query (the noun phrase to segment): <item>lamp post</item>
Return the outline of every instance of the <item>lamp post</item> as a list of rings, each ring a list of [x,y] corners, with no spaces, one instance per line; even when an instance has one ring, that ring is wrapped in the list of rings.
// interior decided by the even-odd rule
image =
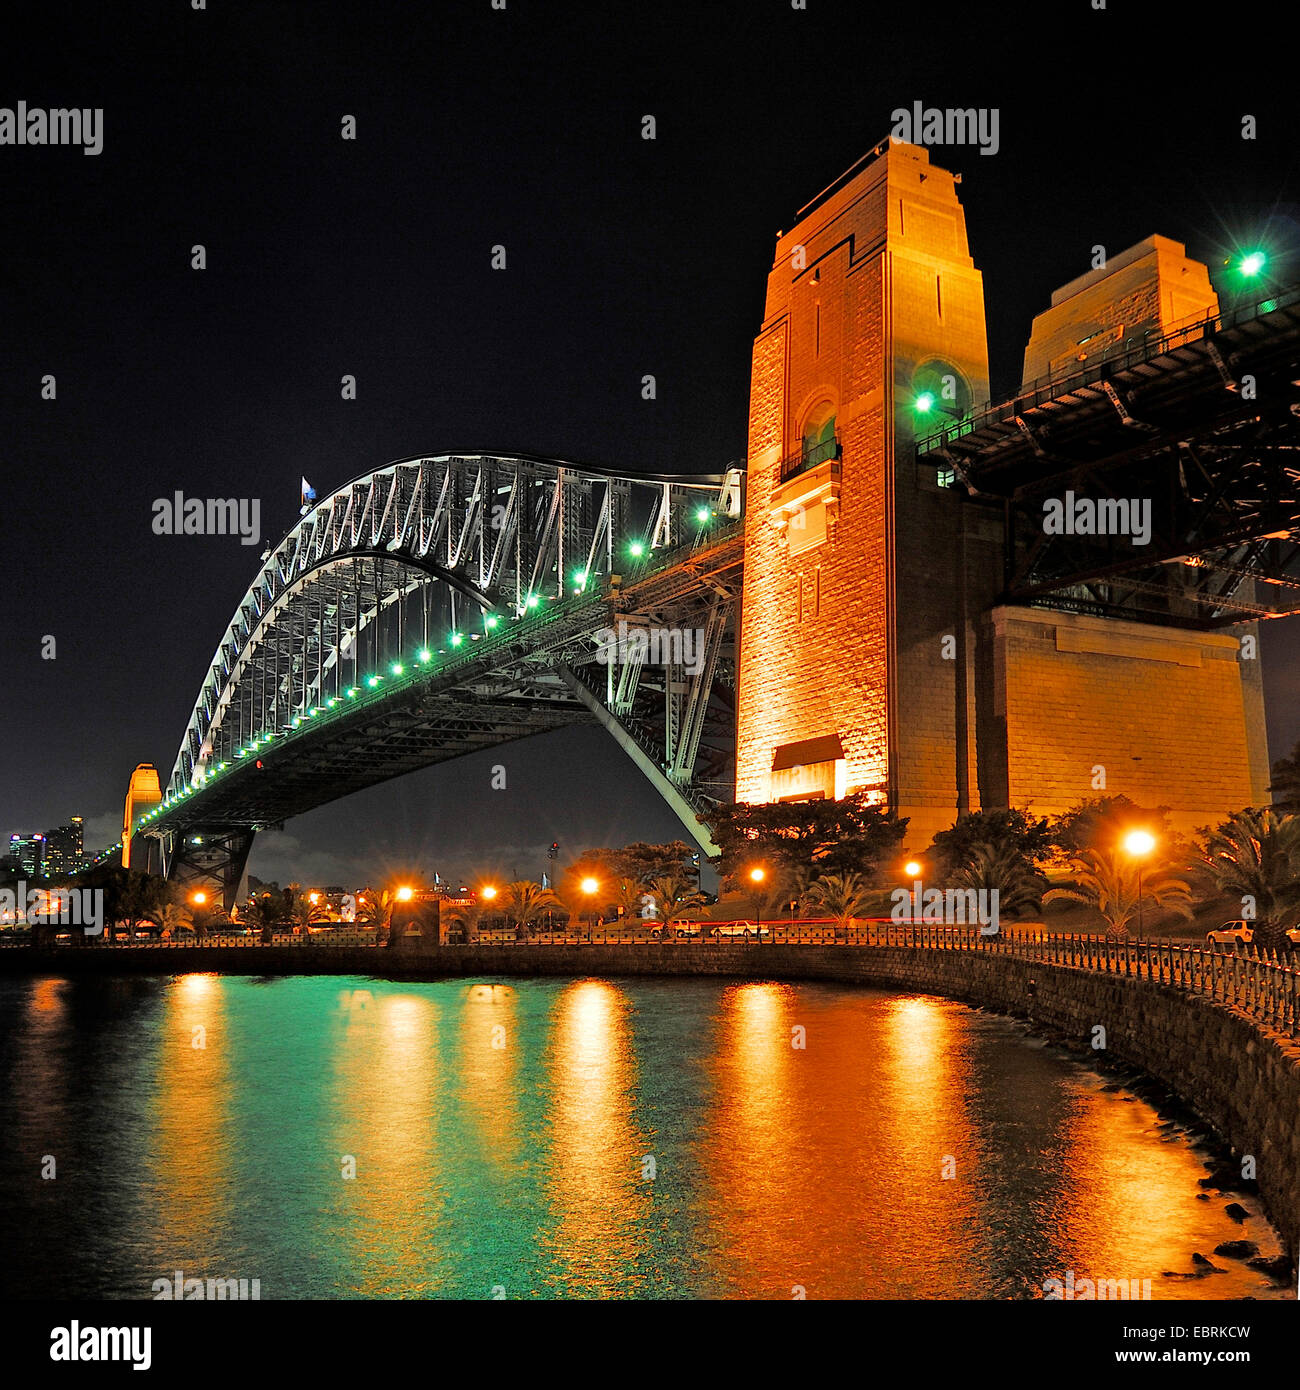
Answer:
[[[750,879],[757,886],[762,884],[766,876],[765,870],[761,867],[755,867],[750,872]],[[761,896],[756,899],[756,937],[761,941]]]
[[[1156,842],[1154,836],[1144,830],[1135,830],[1128,833],[1123,842],[1123,846],[1127,853],[1137,861],[1139,924],[1139,938],[1142,934],[1144,918],[1143,905],[1143,859],[1154,849]]]
[[[599,888],[599,882],[593,877],[587,876],[581,882],[581,889],[589,900],[589,908],[592,906],[590,901]],[[592,911],[588,935],[590,940],[591,932],[594,928],[594,911]]]

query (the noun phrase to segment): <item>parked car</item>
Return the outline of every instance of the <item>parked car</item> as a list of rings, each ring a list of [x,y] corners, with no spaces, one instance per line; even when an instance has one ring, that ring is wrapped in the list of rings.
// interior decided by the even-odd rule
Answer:
[[[735,939],[750,940],[772,940],[772,927],[766,923],[760,925],[750,921],[740,921],[705,924],[705,933],[710,939],[717,940]]]
[[[1243,919],[1225,923],[1207,933],[1207,941],[1218,944],[1236,944],[1249,945],[1254,942],[1253,924]],[[1300,946],[1300,926],[1294,926],[1286,930],[1285,937],[1291,947]]]

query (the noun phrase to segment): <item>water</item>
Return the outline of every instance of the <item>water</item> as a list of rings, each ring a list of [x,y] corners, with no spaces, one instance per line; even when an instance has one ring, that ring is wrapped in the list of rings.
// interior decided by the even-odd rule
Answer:
[[[1197,1200],[1208,1152],[1166,1125],[1144,1101],[1104,1089],[1106,1078],[1042,1045],[1017,1024],[941,999],[830,985],[692,980],[479,980],[410,984],[351,978],[256,979],[197,974],[168,978],[0,980],[4,1294],[151,1298],[155,1279],[256,1277],[263,1298],[716,1297],[1035,1298],[1048,1278],[1151,1279],[1154,1298],[1289,1297],[1235,1259],[1212,1257],[1226,1272],[1198,1280],[1165,1278],[1225,1239],[1248,1237],[1274,1255],[1279,1243],[1261,1216],[1238,1226],[1222,1213],[1228,1196]]]

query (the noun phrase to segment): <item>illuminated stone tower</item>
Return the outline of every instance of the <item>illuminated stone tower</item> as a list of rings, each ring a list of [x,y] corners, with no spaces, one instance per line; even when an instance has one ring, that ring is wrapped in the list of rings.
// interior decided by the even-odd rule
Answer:
[[[141,764],[133,771],[125,800],[121,857],[123,867],[133,867],[131,860],[132,844],[132,832],[138,817],[152,810],[163,800],[157,768],[150,764]],[[147,868],[147,853],[146,861],[133,866],[139,868]]]
[[[911,818],[908,841],[921,844],[965,808],[978,809],[971,623],[997,590],[1002,532],[995,518],[965,520],[959,498],[914,459],[913,441],[989,395],[982,277],[971,260],[955,176],[933,165],[926,149],[887,142],[823,195],[778,240],[763,324],[754,346],[749,431],[745,578],[739,657],[737,800],[759,802],[866,792]]]

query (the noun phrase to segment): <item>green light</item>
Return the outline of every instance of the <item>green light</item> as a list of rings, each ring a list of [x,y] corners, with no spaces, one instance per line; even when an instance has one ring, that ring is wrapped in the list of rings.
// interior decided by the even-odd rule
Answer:
[[[632,542],[629,547],[629,552],[632,557],[637,558],[641,557],[644,552],[644,548],[643,543],[639,542]]]
[[[380,677],[376,675],[368,676],[366,683],[368,687],[373,688],[379,683]]]
[[[450,640],[452,646],[460,646],[463,640],[463,635],[459,633],[453,633]]]
[[[709,521],[711,514],[708,508],[701,508],[697,510],[696,517],[697,521],[703,524]]]
[[[359,689],[355,687],[349,687],[346,693],[348,699],[355,699]]]
[[[490,630],[495,628],[497,626],[498,620],[494,614],[486,618],[485,623],[486,628]]]
[[[1261,273],[1266,263],[1266,257],[1263,252],[1255,251],[1244,256],[1239,267],[1241,274],[1247,277],[1253,277]]]
[[[400,663],[394,663],[391,668],[392,674],[399,676],[404,673],[404,666]]]
[[[586,580],[586,574],[581,570],[575,570],[573,573],[573,584],[580,586],[585,586]]]
[[[420,663],[427,663],[431,658],[430,652],[426,649],[422,649],[418,654],[417,658]]]
[[[526,605],[529,609],[533,609],[537,607],[540,601],[538,595],[535,594],[531,594],[527,596]]]
[[[935,398],[933,393],[927,391],[919,394],[915,399],[914,406],[918,413],[925,414],[929,413],[933,409],[935,402]]]

